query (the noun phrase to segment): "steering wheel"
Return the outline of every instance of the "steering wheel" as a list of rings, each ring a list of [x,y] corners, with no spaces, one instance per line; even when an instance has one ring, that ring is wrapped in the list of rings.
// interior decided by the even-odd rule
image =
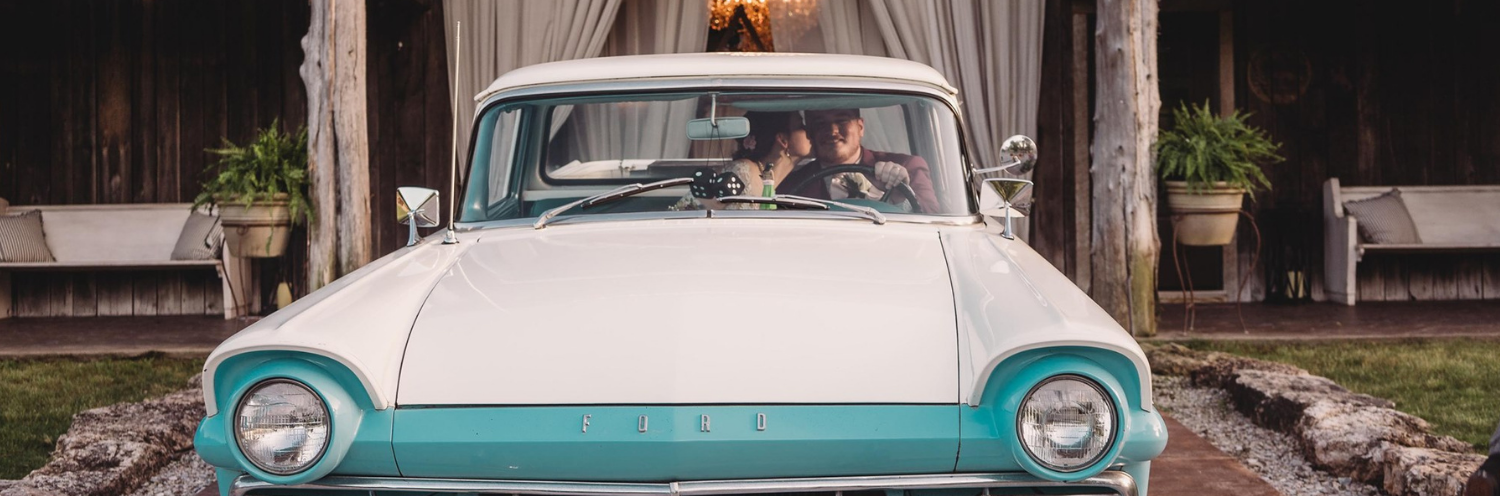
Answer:
[[[826,167],[812,174],[793,186],[787,191],[793,194],[799,194],[809,186],[830,176],[841,173],[854,172],[863,173],[869,178],[875,178],[875,167],[856,164],[842,164],[837,166]],[[889,204],[893,204],[891,201],[896,194],[904,196],[914,213],[924,213],[915,193],[907,182],[902,182],[895,185],[883,195],[880,201]]]

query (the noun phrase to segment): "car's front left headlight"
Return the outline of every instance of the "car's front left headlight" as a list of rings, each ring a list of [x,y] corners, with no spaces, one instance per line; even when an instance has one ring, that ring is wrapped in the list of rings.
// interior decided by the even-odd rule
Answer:
[[[274,379],[265,381],[250,389],[239,403],[234,433],[238,446],[245,457],[258,468],[274,475],[289,475],[308,469],[322,457],[329,443],[331,429],[329,412],[322,399],[306,385],[291,380]]]
[[[1022,446],[1035,461],[1046,468],[1062,472],[1073,472],[1093,466],[1109,450],[1116,433],[1116,418],[1114,405],[1102,388],[1092,380],[1076,375],[1058,375],[1045,380],[1032,389],[1023,400],[1017,420]]]

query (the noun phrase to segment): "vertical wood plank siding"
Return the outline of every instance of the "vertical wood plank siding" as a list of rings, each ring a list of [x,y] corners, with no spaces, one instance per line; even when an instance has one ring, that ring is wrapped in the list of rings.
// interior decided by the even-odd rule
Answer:
[[[232,1],[161,0],[111,1],[61,0],[0,2],[0,39],[8,50],[0,55],[0,196],[14,205],[103,204],[192,201],[214,157],[205,150],[222,146],[222,138],[242,143],[279,118],[287,129],[295,129],[308,119],[305,89],[297,69],[302,63],[302,37],[308,30],[308,3],[302,0]],[[449,81],[441,0],[370,0],[369,5],[369,125],[371,129],[371,200],[377,256],[405,246],[405,230],[396,224],[392,196],[398,186],[431,186],[447,195],[450,132]],[[211,315],[222,312],[218,280],[211,271],[192,273],[125,271],[121,273],[16,273],[11,282],[18,316],[111,315]],[[275,301],[276,282],[290,282],[295,295],[305,294],[306,230],[294,229],[287,257],[258,262],[264,301]]]
[[[1036,141],[1039,147],[1038,163],[1033,176],[1035,184],[1033,213],[1029,223],[1032,230],[1029,241],[1036,250],[1076,282],[1088,282],[1088,273],[1079,274],[1078,260],[1075,256],[1079,243],[1088,244],[1087,229],[1082,241],[1071,226],[1080,221],[1087,227],[1090,215],[1079,217],[1076,206],[1074,163],[1076,153],[1072,138],[1077,117],[1072,106],[1075,87],[1072,53],[1074,49],[1073,18],[1071,5],[1066,1],[1051,0],[1046,3],[1043,36],[1042,88],[1038,108]],[[1085,119],[1085,129],[1090,127]]]
[[[0,154],[0,195],[15,205],[191,201],[212,158],[203,149],[219,146],[223,137],[242,142],[276,118],[292,128],[305,122],[305,95],[297,70],[309,11],[301,0],[203,2],[191,0],[143,0],[116,2],[60,1],[0,3]],[[1500,184],[1500,63],[1500,30],[1489,29],[1488,20],[1500,18],[1500,3],[1441,0],[1416,8],[1341,0],[1313,3],[1271,0],[1233,3],[1235,101],[1285,146],[1286,162],[1267,169],[1276,188],[1252,204],[1268,242],[1261,259],[1305,271],[1315,297],[1321,297],[1321,224],[1304,220],[1319,218],[1321,181],[1338,176],[1345,185]],[[397,185],[426,186],[447,193],[451,110],[440,0],[369,0],[371,191],[375,248],[384,255],[405,243],[389,198]],[[1031,239],[1040,252],[1068,275],[1087,278],[1087,205],[1075,192],[1088,190],[1072,167],[1087,150],[1088,110],[1078,111],[1075,96],[1092,94],[1074,66],[1093,68],[1074,48],[1092,2],[1047,0],[1037,141],[1044,151],[1035,178],[1039,187]],[[139,312],[213,314],[221,304],[213,274],[122,274],[15,273],[13,282],[17,308],[22,315],[84,315]],[[1361,298],[1368,300],[1500,298],[1500,254],[1367,257],[1358,270]],[[276,281],[291,281],[295,294],[302,294],[305,231],[297,229],[287,258],[258,263],[267,302]],[[1264,264],[1250,275],[1250,298],[1263,299],[1279,278]],[[1248,264],[1254,240],[1242,228],[1239,263]]]
[[[298,72],[309,14],[306,0],[154,0],[112,1],[61,0],[44,2],[0,2],[0,108],[0,195],[14,205],[189,202],[199,193],[205,170],[215,159],[204,150],[221,146],[223,138],[242,143],[278,118],[290,130],[306,123],[306,94]],[[370,109],[373,229],[378,256],[404,245],[404,230],[395,224],[391,196],[398,185],[426,186],[447,192],[450,113],[441,2],[436,0],[370,0]],[[17,316],[222,314],[219,281],[212,271],[170,272],[12,273]],[[294,229],[287,257],[258,262],[264,301],[274,301],[275,282],[288,281],[297,295],[304,294],[305,229]]]
[[[453,201],[449,196],[449,181],[452,115],[450,106],[443,13],[440,0],[373,0],[368,2],[369,102],[370,179],[373,246],[379,256],[406,245],[407,229],[395,223],[395,190],[401,186],[421,186],[439,190],[445,224]],[[459,104],[473,105],[468,97]],[[467,130],[468,122],[460,125]]]
[[[1235,100],[1239,109],[1253,113],[1250,122],[1267,130],[1283,147],[1281,153],[1288,161],[1266,168],[1274,187],[1251,204],[1266,240],[1259,267],[1249,275],[1247,298],[1258,300],[1281,288],[1287,270],[1303,270],[1314,298],[1322,298],[1321,183],[1334,176],[1345,186],[1500,184],[1500,63],[1500,32],[1489,25],[1500,16],[1500,3],[1438,0],[1413,9],[1405,5],[1338,0],[1323,2],[1267,0],[1225,3],[1233,9]],[[1032,225],[1034,245],[1066,274],[1074,274],[1078,255],[1055,242],[1076,229],[1072,220],[1055,215],[1049,201],[1073,208],[1075,199],[1044,196],[1056,189],[1041,182],[1062,180],[1066,152],[1075,142],[1074,134],[1054,132],[1075,107],[1067,98],[1047,98],[1046,93],[1072,92],[1066,68],[1073,66],[1076,51],[1050,31],[1068,25],[1072,12],[1090,12],[1092,1],[1048,0],[1043,63],[1039,142],[1045,155],[1037,170],[1039,213]],[[1493,254],[1368,255],[1357,269],[1360,298],[1371,302],[1437,299],[1500,299],[1500,255]],[[1241,223],[1238,264],[1248,264],[1255,243],[1247,225]],[[1163,13],[1201,8],[1206,2],[1163,2]],[[1162,24],[1163,38],[1173,26]]]

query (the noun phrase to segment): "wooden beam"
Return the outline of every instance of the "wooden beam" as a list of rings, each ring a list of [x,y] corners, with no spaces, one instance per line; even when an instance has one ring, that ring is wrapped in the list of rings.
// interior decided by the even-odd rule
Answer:
[[[314,0],[310,2],[311,14],[308,32],[302,40],[305,60],[299,70],[307,90],[309,174],[309,200],[313,209],[313,218],[309,225],[308,268],[308,290],[312,291],[329,283],[335,278],[336,255],[335,250],[337,191],[335,181],[336,151],[331,98],[328,79],[331,71],[327,66],[331,62],[328,46],[330,15],[330,3],[325,1]]]
[[[11,285],[11,276],[9,272],[4,271],[0,271],[0,319],[10,318],[13,315],[12,310],[14,302],[12,296]]]
[[[337,137],[338,153],[337,171],[338,179],[338,275],[348,274],[370,262],[372,253],[371,231],[367,95],[366,2],[335,2],[327,0],[334,11],[333,53],[335,57],[332,89],[334,128]]]
[[[1233,11],[1229,10],[1219,11],[1219,25],[1218,36],[1219,40],[1218,65],[1219,106],[1218,113],[1222,116],[1227,116],[1236,109],[1235,92],[1235,71]]]
[[[1093,243],[1091,293],[1094,299],[1135,336],[1155,335],[1156,277],[1160,246],[1155,223],[1156,207],[1156,185],[1151,148],[1157,133],[1160,98],[1158,93],[1156,52],[1157,8],[1156,0],[1098,0],[1096,40],[1097,88],[1094,141],[1092,147]]]
[[[1236,110],[1233,12],[1227,4],[1224,9],[1219,11],[1218,48],[1218,86],[1219,92],[1217,113],[1222,116],[1228,116]],[[1241,266],[1238,247],[1241,240],[1237,237],[1234,241],[1223,246],[1221,264],[1223,287],[1226,294],[1232,295],[1231,301],[1249,301],[1253,299],[1240,292],[1242,272],[1247,279],[1253,279],[1253,274]],[[1250,290],[1248,283],[1245,289]]]
[[[1089,47],[1088,14],[1075,13],[1072,22],[1072,66],[1073,152],[1074,160],[1072,166],[1074,190],[1074,252],[1072,256],[1075,265],[1074,282],[1086,293],[1091,290],[1091,224],[1085,220],[1091,218],[1091,195],[1089,146],[1090,142],[1089,119]]]
[[[305,57],[300,72],[307,89],[308,109],[310,200],[316,213],[309,231],[308,290],[314,290],[367,263],[371,256],[367,114],[366,109],[366,8],[364,2],[334,2],[330,0],[312,0],[309,31],[302,41]]]

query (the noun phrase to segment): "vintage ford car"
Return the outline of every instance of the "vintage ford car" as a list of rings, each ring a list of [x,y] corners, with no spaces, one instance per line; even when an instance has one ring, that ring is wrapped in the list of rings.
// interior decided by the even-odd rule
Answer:
[[[957,91],[928,66],[891,59],[824,55],[693,54],[592,59],[532,66],[507,73],[480,95],[455,216],[443,213],[433,189],[401,188],[397,212],[412,230],[412,243],[273,314],[226,341],[208,358],[203,379],[207,414],[197,433],[196,450],[217,469],[222,494],[446,494],[593,495],[884,494],[950,495],[1146,493],[1150,462],[1167,443],[1163,420],[1153,408],[1149,367],[1136,342],[1060,272],[1008,231],[1009,205],[1029,182],[996,177],[1033,167],[1036,146],[1021,136],[1006,141],[1003,164],[976,164],[964,145]],[[441,226],[439,218],[457,221],[421,240],[415,228]]]

